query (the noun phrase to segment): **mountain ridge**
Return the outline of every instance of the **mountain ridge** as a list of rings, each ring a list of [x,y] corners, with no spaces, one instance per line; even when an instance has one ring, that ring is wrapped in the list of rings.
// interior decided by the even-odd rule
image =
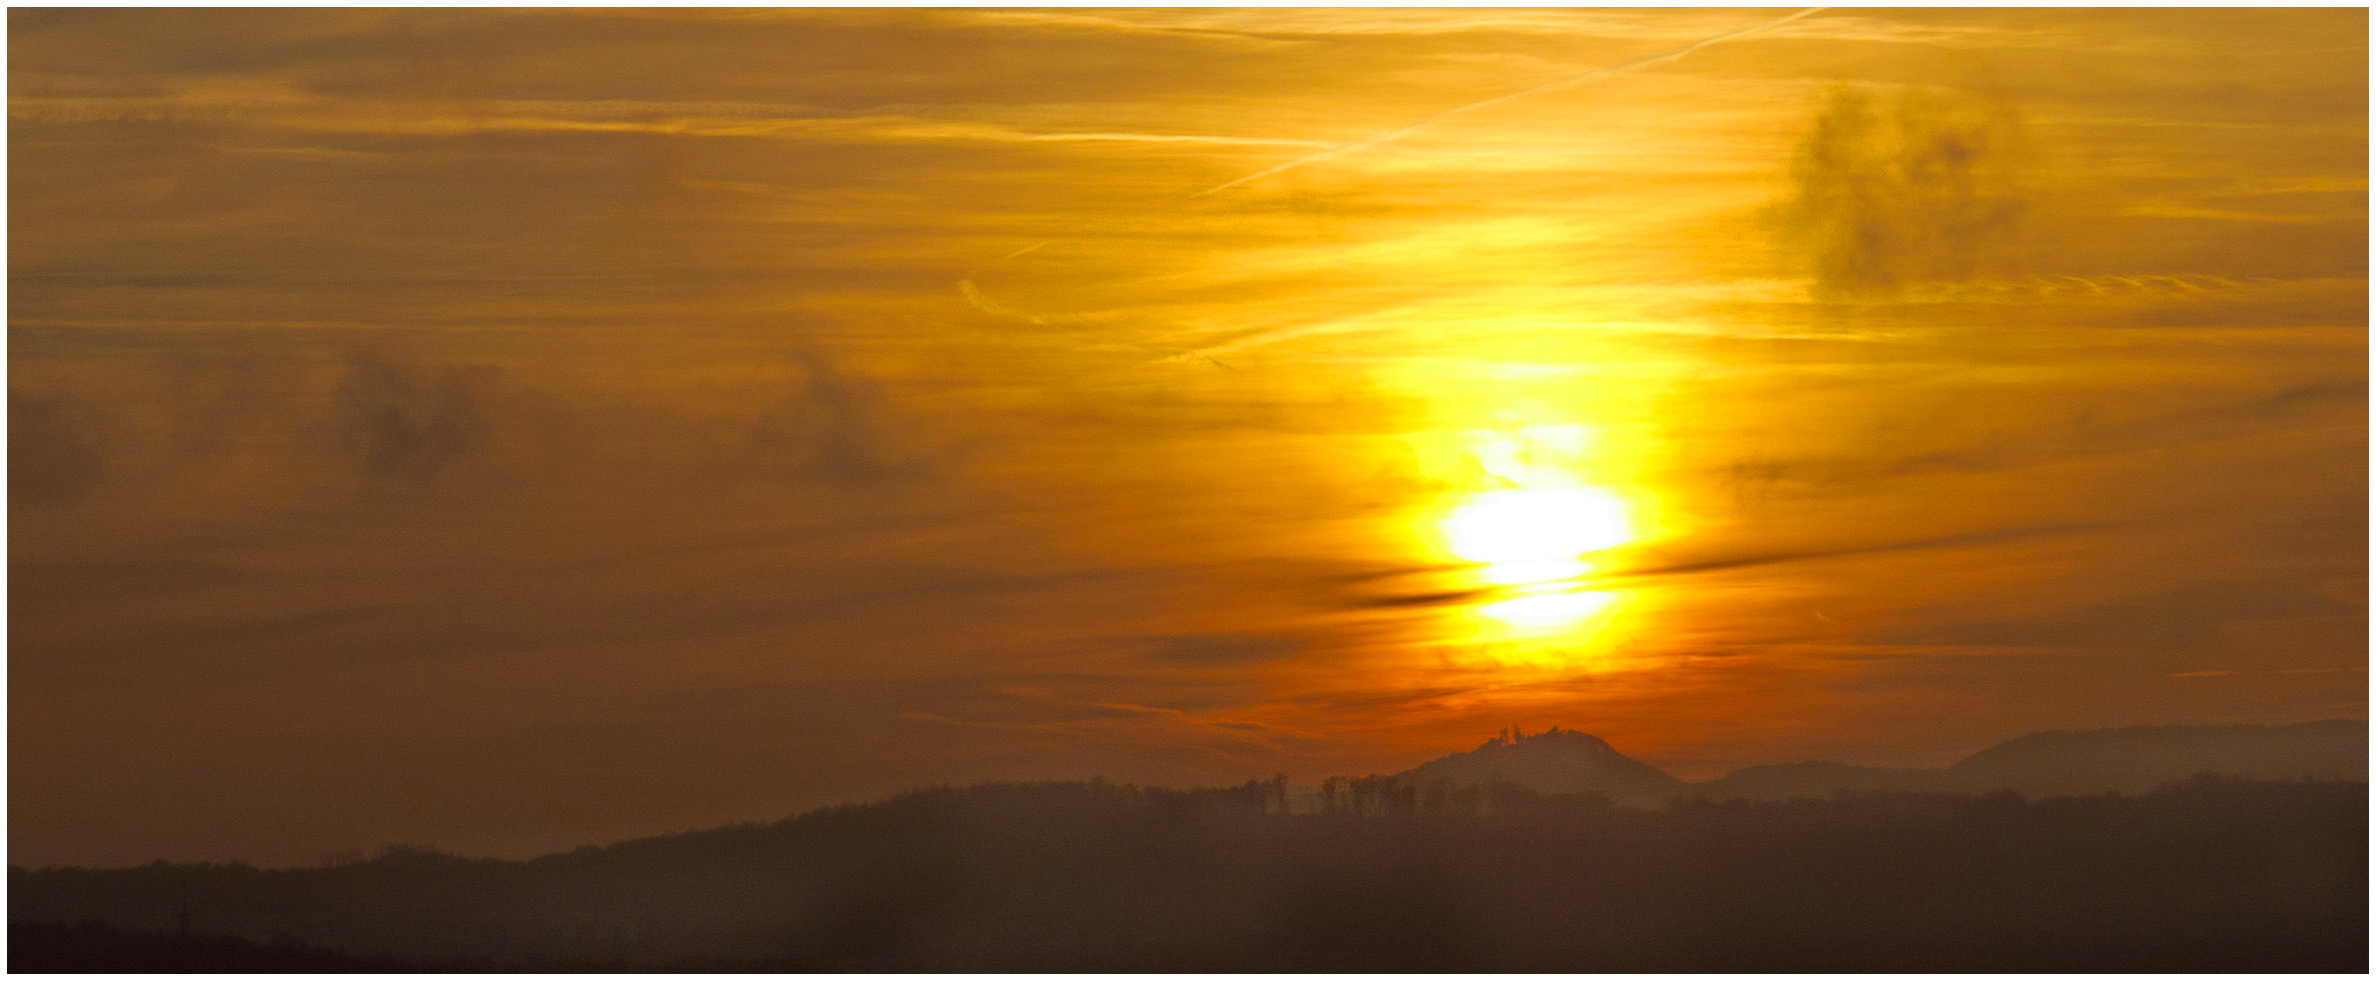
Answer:
[[[1617,804],[1646,807],[1688,798],[1781,800],[1859,791],[1918,791],[1972,793],[2011,790],[2035,796],[2066,796],[2114,792],[2135,794],[2203,773],[2255,779],[2368,780],[2368,723],[2364,720],[2336,719],[2284,725],[2139,726],[2034,732],[1984,748],[1942,768],[1884,768],[1816,760],[1743,767],[1715,780],[1687,782],[1619,751],[1597,736],[1556,727],[1531,736],[1509,729],[1471,751],[1446,755],[1395,775],[1395,779],[1420,787],[1511,784],[1542,794],[1600,794]]]

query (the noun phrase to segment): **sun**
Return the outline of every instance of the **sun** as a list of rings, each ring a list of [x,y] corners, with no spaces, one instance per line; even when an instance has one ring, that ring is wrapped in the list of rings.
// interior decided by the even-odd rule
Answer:
[[[1453,554],[1481,565],[1477,574],[1488,583],[1511,588],[1509,598],[1481,606],[1475,612],[1501,625],[1501,632],[1512,637],[1533,637],[1565,632],[1609,608],[1618,597],[1611,592],[1578,589],[1580,579],[1593,569],[1582,557],[1632,542],[1636,534],[1627,501],[1604,487],[1569,487],[1486,491],[1472,496],[1443,519],[1441,529]]]
[[[1441,442],[1424,448],[1420,458],[1460,491],[1440,499],[1428,512],[1429,555],[1468,562],[1456,578],[1462,587],[1476,590],[1477,603],[1463,606],[1465,624],[1450,627],[1467,639],[1494,647],[1498,662],[1537,661],[1569,666],[1610,625],[1629,593],[1593,579],[1603,553],[1636,543],[1644,536],[1644,500],[1615,480],[1631,473],[1597,427],[1556,421],[1557,413],[1523,405],[1497,413],[1507,421],[1525,424],[1446,432]]]
[[[1492,566],[1578,565],[1576,557],[1628,543],[1634,536],[1626,502],[1610,491],[1594,487],[1492,491],[1479,494],[1452,512],[1442,525],[1452,551],[1462,558]],[[1532,583],[1548,578],[1565,578],[1571,574],[1520,579]]]

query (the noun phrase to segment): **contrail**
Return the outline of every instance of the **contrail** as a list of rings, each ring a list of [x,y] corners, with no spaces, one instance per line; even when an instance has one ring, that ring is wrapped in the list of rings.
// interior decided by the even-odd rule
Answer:
[[[1679,59],[1708,46],[1762,32],[1811,15],[1827,8],[1809,7],[1770,22],[1700,40],[1677,50],[1583,72],[1526,89],[1446,110],[1368,141],[1335,148],[1290,161],[1259,172],[1221,184],[1192,196],[1198,198],[1305,165],[1370,149],[1390,142],[1449,117],[1502,102],[1568,87],[1593,79],[1634,70]]]
[[[1763,32],[1822,11],[1826,7],[1809,7],[1769,22],[1706,38],[1676,50],[1591,70],[1474,103],[1448,109],[1368,141],[1329,149],[1242,177],[1191,195],[1191,201],[1301,166],[1378,147],[1449,117],[1499,103],[1572,86],[1594,79],[1653,66],[1685,57],[1707,46]],[[1171,358],[1201,358],[1223,368],[1235,369],[1214,358],[1213,354],[1306,333],[1320,332],[1339,325],[1335,323],[1264,333],[1208,348],[1176,352]],[[1045,320],[989,299],[979,291],[969,276],[957,285],[968,303],[984,313],[1021,319],[1040,326],[1048,326]],[[1001,257],[1000,261],[1012,261],[1061,240],[1048,240],[1028,246]]]

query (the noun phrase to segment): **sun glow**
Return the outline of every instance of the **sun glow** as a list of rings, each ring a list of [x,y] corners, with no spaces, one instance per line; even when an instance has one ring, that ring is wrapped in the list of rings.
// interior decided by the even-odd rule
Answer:
[[[1630,502],[1609,488],[1588,483],[1595,432],[1588,427],[1573,425],[1535,425],[1468,433],[1466,450],[1477,478],[1490,487],[1461,496],[1437,523],[1444,546],[1452,555],[1476,564],[1474,578],[1498,589],[1500,597],[1470,611],[1485,621],[1482,637],[1503,639],[1559,637],[1577,639],[1583,626],[1618,605],[1619,593],[1586,588],[1593,565],[1586,557],[1633,542],[1638,534]]]
[[[1486,605],[1478,609],[1479,613],[1508,625],[1514,633],[1523,636],[1563,630],[1609,608],[1617,599],[1616,594],[1604,591],[1569,591],[1526,595]]]

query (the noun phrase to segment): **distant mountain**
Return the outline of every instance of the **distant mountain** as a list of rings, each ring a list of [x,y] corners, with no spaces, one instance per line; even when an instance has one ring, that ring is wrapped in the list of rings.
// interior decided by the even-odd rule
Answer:
[[[1688,783],[1618,751],[1596,736],[1557,728],[1531,736],[1509,731],[1468,752],[1451,754],[1395,776],[1414,788],[1516,785],[1541,794],[1601,794],[1618,804],[1651,808],[1677,798],[1780,800],[1829,797],[1841,791],[1913,791],[1970,793],[2012,789],[2033,797],[2144,792],[2203,773],[2263,780],[2311,779],[2362,782],[2368,780],[2368,726],[2361,720],[2332,720],[2292,725],[2168,726],[2031,734],[1990,747],[1944,769],[1879,768],[1821,761],[1751,766],[1711,781]]]
[[[1515,732],[1499,735],[1471,751],[1444,756],[1396,776],[1422,790],[1431,786],[1488,786],[1497,782],[1522,786],[1541,794],[1603,794],[1616,803],[1633,806],[1654,806],[1685,793],[1689,785],[1662,770],[1622,754],[1598,737],[1556,728],[1531,736]]]
[[[1816,761],[1744,768],[1717,780],[1689,785],[1689,795],[1720,799],[1776,800],[1829,796],[1840,791],[1901,790],[1978,793],[2010,789],[2038,798],[2115,792],[2138,794],[2203,773],[2254,779],[2307,779],[2363,782],[2368,779],[2368,725],[2362,720],[2331,720],[2291,725],[2167,726],[2031,734],[1985,749],[1941,770],[1885,769]]]
[[[2035,797],[2109,792],[2138,793],[2203,772],[2257,779],[2367,780],[2369,731],[2365,721],[2333,720],[2293,725],[2254,725],[2135,727],[2083,732],[2047,732],[2024,736],[1981,751],[1947,768],[1941,775],[1943,789],[1969,792],[2012,788]]]

